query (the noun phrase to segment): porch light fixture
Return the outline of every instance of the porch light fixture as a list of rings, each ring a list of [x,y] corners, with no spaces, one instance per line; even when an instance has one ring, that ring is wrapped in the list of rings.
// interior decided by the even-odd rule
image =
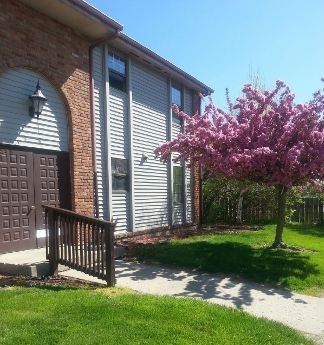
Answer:
[[[43,94],[38,80],[36,87],[36,89],[33,95],[29,96],[29,98],[31,102],[30,112],[30,116],[35,116],[38,118],[40,115],[43,109],[44,105],[47,100],[47,99]]]

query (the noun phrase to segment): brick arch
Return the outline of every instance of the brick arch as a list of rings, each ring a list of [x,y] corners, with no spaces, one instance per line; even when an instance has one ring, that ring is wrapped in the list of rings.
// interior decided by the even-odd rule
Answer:
[[[0,66],[0,76],[9,71],[13,69],[22,68],[28,69],[43,76],[55,89],[58,93],[65,107],[68,125],[69,146],[70,174],[71,178],[70,178],[72,198],[71,201],[73,210],[78,210],[78,207],[80,207],[82,213],[82,207],[78,206],[77,198],[76,197],[75,188],[81,188],[75,186],[80,184],[76,183],[74,175],[75,169],[75,164],[74,143],[73,120],[72,113],[69,100],[69,94],[66,94],[62,89],[62,83],[64,86],[64,82],[53,73],[49,72],[47,68],[41,67],[34,61],[27,64],[22,58],[15,58],[17,59],[12,59],[8,65]],[[88,207],[86,213],[87,213],[92,215],[92,200],[91,203]]]
[[[67,108],[61,93],[45,75],[33,69],[19,66],[7,69],[0,76],[0,115],[1,119],[0,130],[0,143],[1,187],[0,216],[0,252],[13,251],[23,249],[31,249],[45,245],[45,239],[43,205],[49,205],[65,208],[70,208],[70,182],[69,156],[68,125]],[[40,82],[48,101],[39,119],[31,118],[28,113],[28,97],[35,88],[38,79]]]
[[[72,132],[72,118],[70,106],[66,95],[60,86],[57,80],[50,74],[48,72],[45,68],[41,68],[35,63],[25,64],[27,63],[19,63],[20,61],[16,64],[12,60],[9,67],[0,67],[0,77],[7,72],[14,69],[21,68],[28,69],[34,72],[39,74],[51,84],[55,89],[58,93],[65,106],[67,119],[68,123],[69,138],[71,138],[73,133]],[[69,142],[69,152],[71,148],[71,142]]]

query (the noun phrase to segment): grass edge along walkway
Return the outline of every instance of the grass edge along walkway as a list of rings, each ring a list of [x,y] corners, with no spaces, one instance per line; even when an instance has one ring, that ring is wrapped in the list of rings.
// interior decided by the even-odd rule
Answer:
[[[118,288],[82,289],[46,286],[42,288],[36,288],[8,287],[0,290],[0,311],[1,315],[0,334],[0,345],[16,344],[112,344],[183,344],[187,345],[194,344],[254,344],[274,344],[278,345],[293,344],[313,344],[313,342],[305,338],[296,331],[276,322],[251,316],[244,312],[214,305],[192,299],[178,299],[174,297],[159,297],[135,294],[128,290]]]

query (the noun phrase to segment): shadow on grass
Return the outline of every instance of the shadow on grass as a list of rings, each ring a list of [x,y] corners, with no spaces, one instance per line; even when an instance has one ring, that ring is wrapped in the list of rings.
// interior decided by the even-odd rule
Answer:
[[[253,300],[251,290],[257,290],[266,295],[273,295],[278,294],[285,298],[291,298],[292,293],[282,288],[290,288],[288,278],[296,278],[301,281],[310,275],[321,274],[316,266],[310,263],[308,254],[276,249],[263,248],[255,249],[247,245],[236,242],[214,243],[200,241],[189,243],[184,242],[180,243],[171,242],[144,246],[136,249],[135,254],[139,260],[149,262],[156,262],[168,265],[193,269],[188,277],[186,273],[178,274],[179,270],[166,269],[156,266],[156,268],[139,267],[131,272],[124,271],[121,276],[129,274],[132,280],[149,280],[158,276],[171,280],[186,280],[186,287],[184,292],[179,293],[179,296],[199,297],[205,299],[218,298],[227,301],[240,308],[251,304]],[[208,274],[197,273],[197,271],[217,274],[212,276]],[[260,283],[257,287],[252,281]],[[295,303],[304,303],[302,300]],[[224,280],[224,275],[229,278]]]
[[[292,277],[303,279],[312,274],[320,274],[319,270],[309,262],[309,256],[308,254],[278,249],[263,248],[255,249],[248,245],[236,242],[213,243],[202,241],[188,243],[166,243],[150,246],[144,246],[138,249],[135,254],[140,260],[151,260],[173,265],[187,267],[198,270],[211,273],[230,273],[234,274],[263,283],[276,283],[288,287],[285,283],[287,278]]]
[[[290,224],[284,227],[286,227],[286,228],[304,235],[310,235],[318,237],[324,238],[324,224],[320,225],[312,225],[294,224]]]

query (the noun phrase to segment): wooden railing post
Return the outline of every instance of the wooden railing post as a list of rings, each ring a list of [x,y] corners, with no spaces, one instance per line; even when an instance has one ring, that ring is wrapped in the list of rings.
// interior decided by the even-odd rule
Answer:
[[[58,264],[56,260],[57,254],[56,252],[57,248],[56,244],[57,238],[56,240],[57,235],[55,232],[54,214],[54,210],[48,209],[48,220],[49,240],[49,275],[54,276],[58,275]]]
[[[114,224],[106,224],[104,225],[105,237],[104,235],[105,241],[105,247],[106,275],[106,281],[108,286],[111,287],[115,286],[116,281],[115,280],[115,273],[114,252]]]

